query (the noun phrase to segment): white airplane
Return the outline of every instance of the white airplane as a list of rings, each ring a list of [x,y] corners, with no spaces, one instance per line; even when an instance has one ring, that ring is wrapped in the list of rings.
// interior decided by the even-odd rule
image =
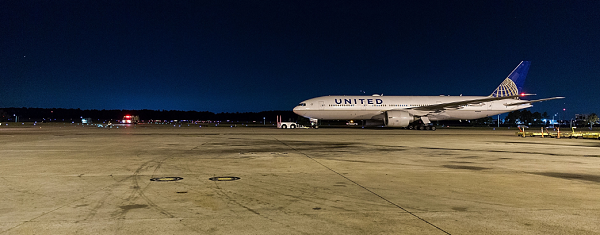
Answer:
[[[434,126],[430,125],[431,121],[446,120],[462,120],[477,119],[526,108],[532,107],[531,103],[563,98],[565,97],[556,97],[534,100],[521,100],[520,98],[531,94],[518,94],[530,67],[530,61],[522,61],[496,89],[490,96],[483,96],[385,96],[381,95],[365,96],[323,96],[305,100],[293,109],[293,113],[309,118],[314,127],[318,127],[318,120],[366,120],[366,125],[377,125],[391,127],[403,127],[435,130]]]

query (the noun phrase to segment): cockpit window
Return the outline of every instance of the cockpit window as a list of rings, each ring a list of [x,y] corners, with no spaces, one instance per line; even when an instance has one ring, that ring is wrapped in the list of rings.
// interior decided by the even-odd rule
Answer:
[[[306,103],[301,103],[297,106],[306,106]]]

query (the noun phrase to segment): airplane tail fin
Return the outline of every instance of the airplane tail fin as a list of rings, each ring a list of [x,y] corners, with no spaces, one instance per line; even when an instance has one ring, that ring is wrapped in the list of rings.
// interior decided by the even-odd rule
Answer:
[[[529,69],[530,65],[530,61],[522,61],[509,75],[496,89],[490,96],[493,97],[498,97],[513,96],[518,95],[521,90]]]

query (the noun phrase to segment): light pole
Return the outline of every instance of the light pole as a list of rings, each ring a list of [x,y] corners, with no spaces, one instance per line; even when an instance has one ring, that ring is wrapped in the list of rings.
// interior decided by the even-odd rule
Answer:
[[[572,130],[573,124],[573,118],[571,118],[570,121],[570,127]]]
[[[566,112],[565,114],[566,109],[564,108],[562,110],[563,112],[563,116],[564,114],[566,118]],[[560,120],[560,116],[559,114],[559,118]],[[560,127],[560,124],[559,125]]]
[[[498,114],[498,129],[500,126],[500,114]]]

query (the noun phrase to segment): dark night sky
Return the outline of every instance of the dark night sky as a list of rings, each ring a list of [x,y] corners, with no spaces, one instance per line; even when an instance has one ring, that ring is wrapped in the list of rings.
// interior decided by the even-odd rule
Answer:
[[[522,60],[531,60],[532,64],[525,85],[525,92],[538,94],[535,98],[566,95],[566,99],[535,104],[531,111],[568,114],[600,112],[600,1],[413,1],[282,1],[26,1],[0,1],[0,107],[78,108],[85,109],[153,109],[231,112],[290,110],[300,101],[322,95],[352,95],[381,93],[385,95],[489,95]]]

